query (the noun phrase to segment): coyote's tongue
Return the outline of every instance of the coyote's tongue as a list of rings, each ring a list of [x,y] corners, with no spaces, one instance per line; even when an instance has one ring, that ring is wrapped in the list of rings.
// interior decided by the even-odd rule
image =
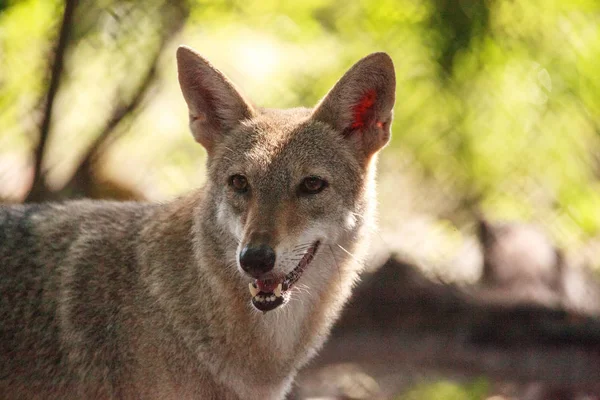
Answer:
[[[269,280],[256,280],[256,284],[259,290],[266,293],[270,293],[274,291],[278,284],[275,280],[271,279],[267,279]]]

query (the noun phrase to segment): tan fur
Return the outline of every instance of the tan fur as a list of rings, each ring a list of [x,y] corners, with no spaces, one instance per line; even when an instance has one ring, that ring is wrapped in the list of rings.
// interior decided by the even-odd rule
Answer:
[[[379,52],[362,60],[348,72],[316,109],[266,110],[251,106],[224,75],[189,48],[181,47],[177,54],[181,86],[190,111],[190,126],[196,140],[208,150],[208,180],[202,189],[165,204],[121,203],[82,201],[59,204],[0,207],[1,319],[0,398],[280,399],[285,396],[296,373],[322,346],[359,273],[374,209],[374,154],[388,142],[395,83],[393,66],[388,56]],[[273,273],[283,276],[295,268],[308,243],[322,241],[319,250],[291,291],[290,302],[263,315],[251,305],[248,284],[254,280],[243,272],[238,261],[241,247],[254,239],[269,243],[278,254]],[[306,176],[320,176],[330,184],[323,192],[305,197],[297,189]],[[244,195],[235,192],[229,184],[232,174],[246,175],[251,189]],[[369,98],[368,107],[355,108],[366,93],[376,93]]]

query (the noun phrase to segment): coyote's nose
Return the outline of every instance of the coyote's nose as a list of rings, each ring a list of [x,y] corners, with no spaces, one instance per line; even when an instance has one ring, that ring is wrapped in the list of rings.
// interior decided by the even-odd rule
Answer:
[[[244,247],[240,253],[240,264],[243,270],[255,278],[259,278],[274,268],[276,257],[274,250],[266,244],[256,245],[249,244]]]

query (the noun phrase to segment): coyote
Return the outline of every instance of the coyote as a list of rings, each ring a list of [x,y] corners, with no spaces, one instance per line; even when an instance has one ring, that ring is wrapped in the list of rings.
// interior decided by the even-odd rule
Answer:
[[[314,109],[302,108],[279,110],[258,108],[247,101],[226,77],[192,49],[182,46],[177,51],[179,82],[189,110],[191,133],[207,152],[207,182],[203,188],[163,204],[128,202],[80,201],[0,207],[1,322],[0,399],[32,398],[284,399],[296,373],[322,346],[360,271],[375,208],[375,155],[389,140],[395,93],[395,75],[392,61],[386,53],[371,54],[354,65]]]

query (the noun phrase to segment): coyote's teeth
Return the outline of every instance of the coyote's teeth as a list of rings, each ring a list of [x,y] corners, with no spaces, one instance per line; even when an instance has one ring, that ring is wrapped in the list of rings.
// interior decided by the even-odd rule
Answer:
[[[259,289],[255,287],[253,283],[249,283],[249,290],[253,298],[255,296],[259,293]]]
[[[282,285],[280,282],[274,290],[274,293],[276,297],[281,297],[282,295]]]

